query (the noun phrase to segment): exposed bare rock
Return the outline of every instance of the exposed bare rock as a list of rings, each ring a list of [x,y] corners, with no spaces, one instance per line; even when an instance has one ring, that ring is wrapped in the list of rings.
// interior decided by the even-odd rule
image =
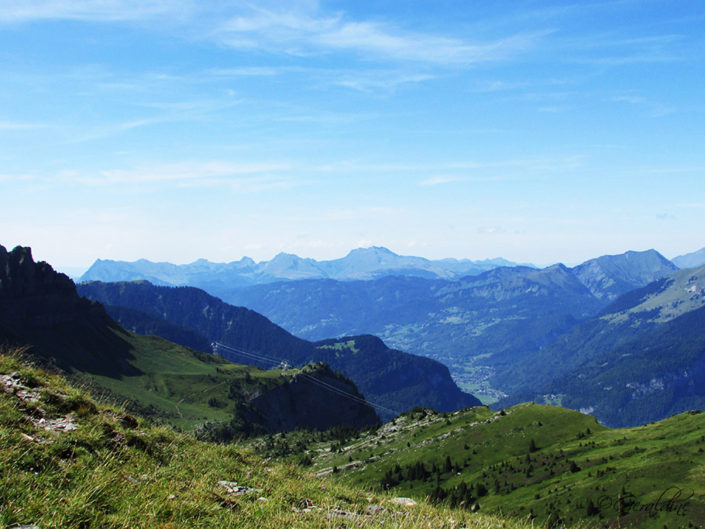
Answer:
[[[233,496],[240,496],[251,493],[258,493],[262,492],[262,489],[257,489],[239,485],[237,482],[231,482],[222,480],[217,482],[218,486],[225,490],[226,494]]]
[[[415,506],[419,504],[414,500],[410,498],[404,497],[397,497],[390,500],[391,502],[399,505],[408,506]]]
[[[61,432],[76,430],[78,426],[74,419],[73,415],[71,413],[65,417],[61,417],[56,419],[48,419],[44,418],[36,419],[32,419],[32,423],[39,428],[42,428],[48,431]]]
[[[0,383],[6,393],[13,394],[19,398],[22,402],[37,402],[39,399],[39,394],[37,391],[33,391],[23,384],[17,372],[14,372],[8,375],[0,375]]]

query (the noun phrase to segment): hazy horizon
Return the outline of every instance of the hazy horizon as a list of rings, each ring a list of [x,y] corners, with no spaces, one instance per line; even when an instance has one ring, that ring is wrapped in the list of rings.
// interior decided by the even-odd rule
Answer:
[[[159,261],[145,257],[133,260],[118,259],[111,259],[99,257],[86,266],[65,266],[59,265],[49,262],[55,270],[66,274],[73,278],[78,279],[98,260],[130,262],[134,262],[141,259],[157,263],[162,262],[178,265],[187,265],[203,259],[212,263],[223,263],[236,262],[246,258],[252,258],[243,254],[241,257],[219,261],[209,259],[202,257],[188,261],[181,262],[167,261]],[[449,259],[466,260],[479,262],[505,258],[501,256],[474,258],[452,256],[438,257],[431,258],[423,255],[401,254],[391,249],[384,247],[383,248],[401,256],[421,257],[431,260]],[[577,261],[573,262],[564,260],[560,260],[547,263],[537,263],[526,261],[518,261],[508,260],[518,265],[535,266],[539,268],[545,268],[557,264],[562,264],[569,267],[574,267],[586,261]],[[318,259],[310,256],[294,254],[303,259],[313,259],[317,261],[327,261],[339,259],[346,257],[350,251],[373,248],[371,247],[360,248],[352,249],[344,254],[335,257]],[[258,264],[264,262],[270,261],[276,257],[279,253],[290,253],[288,252],[280,252],[265,259],[252,259]],[[625,253],[629,251],[644,251],[653,249],[657,251],[659,249],[651,248],[639,250],[627,250],[619,253]],[[613,254],[599,254],[591,257],[585,260],[593,259],[605,255],[615,255]],[[37,261],[44,260],[40,255],[38,258],[33,249],[33,256]],[[669,260],[684,254],[669,256],[663,255]],[[14,245],[7,248],[9,252],[14,246]],[[697,249],[690,252],[686,252],[686,254],[698,251]]]

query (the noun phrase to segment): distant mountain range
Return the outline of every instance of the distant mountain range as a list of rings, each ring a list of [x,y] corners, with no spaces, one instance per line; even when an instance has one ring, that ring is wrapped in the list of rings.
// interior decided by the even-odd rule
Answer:
[[[487,402],[519,388],[513,366],[516,361],[547,345],[581,321],[594,315],[620,295],[673,273],[678,268],[654,250],[598,257],[573,268],[557,265],[543,269],[521,266],[496,266],[503,262],[484,263],[495,267],[480,273],[458,277],[439,277],[468,271],[468,267],[439,270],[439,264],[451,262],[399,256],[383,248],[353,250],[345,259],[320,263],[313,260],[281,255],[263,266],[270,272],[259,277],[260,283],[243,286],[240,275],[230,283],[224,273],[207,271],[236,267],[236,263],[213,265],[203,261],[181,266],[145,262],[129,263],[98,261],[83,278],[102,277],[106,280],[132,280],[147,276],[162,284],[193,284],[229,303],[254,309],[295,335],[313,342],[327,338],[371,334],[378,336],[392,347],[438,360],[449,366],[454,377],[468,391],[482,394]],[[268,282],[282,276],[288,277],[285,281]],[[329,276],[346,277],[344,281]],[[452,261],[455,266],[463,261]]]
[[[392,276],[366,281],[309,280],[282,282],[221,291],[220,296],[228,302],[249,307],[265,315],[294,334],[312,340],[330,336],[367,333],[379,336],[393,347],[439,360],[449,366],[454,376],[469,390],[485,394],[488,399],[514,388],[509,382],[515,378],[513,366],[515,361],[546,345],[581,321],[594,315],[617,296],[674,272],[677,268],[653,249],[645,252],[629,252],[619,256],[606,256],[588,261],[572,269],[559,265],[538,269],[517,266],[496,268],[479,275],[450,280]]]
[[[297,338],[254,311],[229,305],[199,289],[191,287],[160,287],[141,281],[111,283],[93,282],[80,284],[77,289],[80,294],[104,304],[110,314],[126,327],[141,334],[154,333],[179,343],[210,352],[210,341],[222,342],[231,348],[222,348],[221,353],[232,361],[267,367],[282,361],[287,361],[297,366],[322,361],[351,378],[363,394],[371,401],[382,406],[378,411],[381,417],[388,419],[415,406],[426,406],[442,411],[450,411],[479,404],[477,399],[460,391],[451,378],[447,367],[433,360],[388,348],[381,340],[373,336],[351,336],[313,343]]]
[[[97,260],[79,281],[100,281],[104,282],[146,280],[156,285],[183,286],[196,286],[215,294],[224,289],[283,281],[309,279],[366,280],[391,275],[433,278],[452,278],[478,274],[500,266],[514,266],[514,263],[501,258],[477,261],[452,259],[430,260],[422,257],[400,256],[383,247],[353,249],[345,258],[325,261],[318,261],[308,258],[302,258],[292,254],[280,253],[271,260],[257,263],[248,257],[228,263],[212,263],[202,258],[190,264],[176,265],[169,263],[156,263],[143,259],[133,262]]]
[[[682,269],[689,268],[693,268],[705,265],[705,248],[700,249],[700,250],[690,253],[673,258],[672,262],[680,268]]]
[[[657,420],[682,411],[705,408],[705,267],[683,270],[622,296],[599,314],[579,324],[548,346],[515,364],[516,371],[522,375],[513,378],[515,394],[502,404],[531,400],[556,403],[592,414],[606,424],[614,426],[634,425]]]
[[[642,252],[629,251],[619,255],[607,255],[592,259],[572,269],[572,271],[596,298],[609,302],[629,291],[642,286],[676,271],[678,267],[655,250],[649,250]]]

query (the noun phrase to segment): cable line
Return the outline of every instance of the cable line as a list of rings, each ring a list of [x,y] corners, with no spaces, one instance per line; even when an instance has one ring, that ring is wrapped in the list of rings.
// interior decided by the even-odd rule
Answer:
[[[388,408],[352,394],[316,378],[309,374],[302,371],[294,376],[300,376],[308,380],[312,383],[322,388],[352,400],[358,403],[365,404],[377,409],[384,410],[398,416],[398,411]],[[226,350],[266,365],[269,364],[271,368],[280,365],[285,361],[280,360],[257,353],[250,352],[227,345],[220,342],[214,341],[211,345],[215,354],[219,348]]]

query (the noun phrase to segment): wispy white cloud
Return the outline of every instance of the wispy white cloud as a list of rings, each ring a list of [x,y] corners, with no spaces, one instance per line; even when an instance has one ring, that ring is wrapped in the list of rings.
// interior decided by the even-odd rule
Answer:
[[[367,93],[376,92],[380,90],[387,91],[393,91],[402,85],[419,83],[431,80],[437,77],[433,75],[421,73],[413,74],[409,74],[390,72],[357,72],[359,73],[343,75],[339,80],[332,82],[336,85]]]
[[[40,123],[21,122],[7,121],[0,121],[0,131],[5,130],[9,131],[30,130],[43,128],[47,128],[48,125]]]
[[[172,0],[25,0],[21,1],[9,0],[1,0],[0,5],[0,21],[9,22],[19,22],[33,20],[62,19],[67,20],[100,21],[106,22],[117,21],[129,21],[160,18],[167,14],[171,16],[187,17],[194,11],[194,3],[188,0],[176,2]]]
[[[609,102],[624,103],[635,106],[640,107],[645,110],[648,115],[652,117],[660,117],[671,114],[676,111],[676,108],[672,105],[660,103],[639,95],[631,94],[620,94],[607,99]]]
[[[628,95],[622,95],[618,96],[615,96],[609,99],[610,101],[615,102],[623,102],[633,104],[641,104],[646,102],[646,98],[640,96]]]
[[[549,105],[545,106],[538,107],[538,112],[545,113],[553,114],[568,111],[571,107],[564,105]]]
[[[262,49],[279,53],[303,56],[338,51],[347,51],[356,53],[365,59],[380,59],[424,63],[438,65],[458,65],[465,66],[483,62],[501,60],[533,48],[544,33],[517,34],[482,42],[473,42],[460,38],[404,31],[387,24],[366,21],[348,20],[344,14],[324,15],[315,10],[302,11],[253,8],[248,12],[233,17],[221,27],[216,34],[223,43],[234,48],[251,49]]]
[[[313,41],[334,49],[348,49],[398,60],[407,60],[437,64],[454,64],[465,65],[502,59],[533,46],[538,35],[518,35],[483,43],[471,43],[460,39],[421,34],[405,34],[378,24],[363,22],[353,22],[351,23],[340,23],[335,27],[316,36]]]
[[[463,181],[465,179],[461,177],[451,176],[438,176],[429,178],[419,181],[419,185],[424,186],[435,186]]]
[[[225,77],[271,77],[279,75],[283,73],[300,70],[295,68],[287,67],[260,66],[256,67],[247,67],[225,68],[216,68],[208,69],[206,73],[214,76]]]
[[[20,174],[0,173],[0,181],[11,182],[28,181],[33,179],[32,175],[26,174]]]
[[[426,178],[433,184],[435,179],[452,178],[453,181],[487,179],[487,176],[458,175],[459,172],[489,169],[519,169],[523,174],[558,172],[584,166],[586,156],[582,154],[556,154],[555,156],[520,158],[497,161],[463,160],[434,163],[381,163],[377,164],[343,160],[332,164],[318,166],[310,169],[314,171],[329,172],[390,173],[430,173],[438,176]],[[438,180],[439,184],[445,182]],[[452,174],[442,174],[446,172]]]
[[[287,164],[265,163],[238,163],[213,161],[215,162],[188,162],[156,165],[126,169],[106,169],[90,175],[73,171],[64,171],[59,176],[61,180],[84,185],[106,186],[117,185],[141,184],[205,185],[209,186],[226,184],[230,186],[242,189],[268,188],[284,185],[285,178],[279,174],[290,170],[291,166]]]
[[[491,80],[485,80],[476,82],[473,89],[474,92],[500,92],[526,88],[528,83],[524,82],[509,82],[497,79],[493,79]]]
[[[224,68],[209,69],[205,71],[206,75],[216,78],[261,77],[273,77],[287,75],[296,75],[305,76],[313,82],[312,86],[326,88],[330,86],[339,86],[363,92],[393,91],[400,86],[428,81],[437,78],[437,75],[425,72],[408,72],[397,69],[354,69],[318,68],[287,66],[260,66],[256,67]]]
[[[223,162],[206,162],[204,163],[184,163],[161,165],[149,168],[130,170],[106,170],[101,173],[109,182],[135,182],[189,180],[208,178],[220,178],[269,172],[288,169],[288,165],[265,163],[246,163],[242,164]]]
[[[561,44],[567,48],[573,49],[575,53],[571,54],[571,60],[575,62],[600,66],[619,66],[631,64],[676,62],[685,60],[683,51],[679,48],[683,39],[681,35],[668,34],[628,37],[616,36],[612,34],[589,34],[573,39],[566,39]]]

